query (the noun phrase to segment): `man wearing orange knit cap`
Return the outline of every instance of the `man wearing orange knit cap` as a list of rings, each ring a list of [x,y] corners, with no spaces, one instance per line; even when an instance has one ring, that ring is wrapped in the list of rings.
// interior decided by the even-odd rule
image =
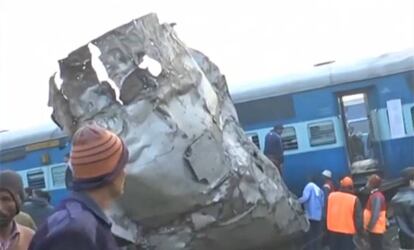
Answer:
[[[87,125],[78,130],[73,137],[70,159],[73,170],[73,193],[59,205],[55,211],[39,229],[35,235],[29,249],[34,250],[50,250],[54,249],[67,250],[71,249],[82,250],[107,250],[119,249],[111,232],[111,224],[103,211],[109,207],[113,201],[123,193],[125,177],[124,169],[128,159],[128,150],[120,137],[113,133],[96,125]]]
[[[362,215],[362,211],[360,203],[357,197],[353,193],[353,180],[349,177],[344,177],[340,182],[340,191],[330,193],[327,203],[327,228],[329,233],[330,249],[341,250],[351,250],[356,248],[353,242],[353,236],[358,233],[362,232],[363,228]]]

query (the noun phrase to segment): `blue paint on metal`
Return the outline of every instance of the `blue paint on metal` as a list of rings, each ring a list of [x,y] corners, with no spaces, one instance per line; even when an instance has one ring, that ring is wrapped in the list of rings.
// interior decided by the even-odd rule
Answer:
[[[386,176],[391,178],[396,177],[400,175],[401,170],[407,167],[414,166],[414,137],[405,137],[405,138],[389,140],[381,142],[382,146],[383,155],[384,161],[384,171]]]
[[[299,196],[307,182],[307,178],[311,176],[320,177],[323,170],[328,169],[332,171],[334,180],[338,183],[340,179],[350,173],[348,167],[346,156],[346,149],[342,146],[337,148],[315,151],[286,156],[283,172],[283,178],[290,190]]]

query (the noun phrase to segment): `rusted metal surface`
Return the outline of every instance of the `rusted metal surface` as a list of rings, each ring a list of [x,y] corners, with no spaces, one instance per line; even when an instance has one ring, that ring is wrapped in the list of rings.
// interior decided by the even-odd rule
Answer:
[[[83,124],[92,121],[110,129],[123,137],[130,150],[130,157],[127,167],[127,182],[125,194],[108,213],[114,222],[113,233],[140,246],[145,249],[255,249],[266,246],[275,246],[308,229],[308,223],[299,204],[286,187],[276,169],[245,135],[238,122],[237,116],[228,91],[225,79],[217,67],[204,54],[186,47],[178,38],[170,24],[159,24],[156,15],[150,14],[119,27],[94,40],[69,54],[67,58],[60,60],[60,87],[55,81],[57,77],[51,77],[49,105],[53,107],[53,118],[70,136]],[[157,74],[141,65],[147,56],[159,64],[161,71]]]

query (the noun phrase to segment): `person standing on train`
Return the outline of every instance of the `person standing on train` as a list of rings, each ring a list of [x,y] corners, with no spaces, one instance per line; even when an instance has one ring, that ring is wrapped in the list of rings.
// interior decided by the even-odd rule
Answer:
[[[414,167],[410,167],[405,169],[402,173],[403,178],[407,181],[408,186],[401,189],[398,192],[391,200],[391,205],[394,211],[394,215],[399,229],[399,233],[400,249],[405,250],[414,250]]]
[[[128,161],[128,149],[120,137],[110,131],[93,124],[81,128],[74,134],[70,160],[73,171],[73,191],[68,198],[61,202],[55,211],[39,229],[36,233],[29,248],[31,250],[73,250],[114,250],[119,249],[115,239],[111,232],[111,223],[103,211],[109,208],[114,201],[123,193],[126,174],[124,169]]]
[[[280,174],[282,173],[283,169],[284,158],[283,151],[283,145],[281,136],[284,130],[283,126],[279,124],[279,125],[274,126],[274,128],[266,135],[265,140],[264,154],[269,158],[278,169]]]
[[[15,219],[16,215],[19,214],[23,193],[23,184],[20,176],[16,172],[9,170],[0,171],[0,249],[5,250],[27,250],[34,233],[31,229],[17,223]]]
[[[371,249],[379,250],[383,250],[383,236],[386,230],[386,203],[385,198],[381,191],[378,190],[381,185],[382,179],[378,175],[374,174],[368,179],[367,186],[371,191],[363,213],[364,221],[364,228],[369,234],[369,240]]]
[[[340,183],[340,190],[331,193],[328,198],[327,209],[327,228],[329,233],[330,249],[335,250],[352,250],[356,248],[353,241],[353,236],[363,232],[362,209],[358,198],[353,193],[353,180],[349,177],[344,177]]]

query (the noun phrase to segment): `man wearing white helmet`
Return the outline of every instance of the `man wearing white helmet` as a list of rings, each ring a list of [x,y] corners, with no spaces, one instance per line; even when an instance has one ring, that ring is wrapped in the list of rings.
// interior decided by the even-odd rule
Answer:
[[[324,179],[324,183],[323,188],[325,195],[326,199],[330,193],[334,191],[335,191],[335,187],[333,182],[332,179],[332,172],[329,170],[324,170],[322,173],[322,175]]]
[[[323,215],[323,220],[324,228],[323,226],[324,232],[324,236],[322,240],[323,247],[327,245],[329,241],[329,237],[326,228],[326,214],[327,203],[328,197],[330,193],[336,191],[336,190],[335,186],[332,180],[332,172],[329,170],[324,170],[322,173],[323,181],[324,179],[323,189],[325,201],[324,200],[325,207]]]

